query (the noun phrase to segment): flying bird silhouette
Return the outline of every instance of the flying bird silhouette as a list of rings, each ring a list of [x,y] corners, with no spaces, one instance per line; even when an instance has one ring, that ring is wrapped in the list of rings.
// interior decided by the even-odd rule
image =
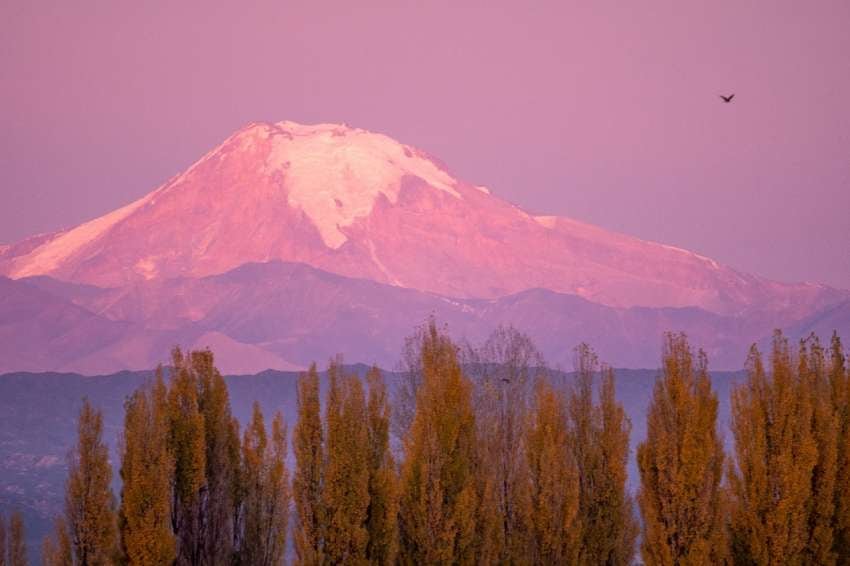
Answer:
[[[720,95],[719,95],[721,99],[722,99],[724,103],[730,103],[734,97],[735,95],[734,93],[728,96]]]

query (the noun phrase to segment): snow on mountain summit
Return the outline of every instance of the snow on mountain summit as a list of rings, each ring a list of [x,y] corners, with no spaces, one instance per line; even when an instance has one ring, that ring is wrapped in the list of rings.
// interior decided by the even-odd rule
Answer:
[[[383,195],[395,204],[404,175],[413,175],[425,181],[431,186],[459,198],[460,194],[455,189],[456,180],[419,152],[386,136],[337,124],[322,124],[310,126],[286,121],[269,126],[252,128],[244,137],[244,143],[252,143],[254,137],[269,140],[270,149],[265,162],[266,173],[285,171],[289,204],[304,211],[315,223],[326,245],[337,250],[348,238],[339,228],[351,225],[356,218],[370,215],[378,195]]]

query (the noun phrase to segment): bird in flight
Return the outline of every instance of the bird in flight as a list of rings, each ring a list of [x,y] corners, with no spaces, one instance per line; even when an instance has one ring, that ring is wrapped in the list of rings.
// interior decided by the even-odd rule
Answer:
[[[727,96],[721,95],[719,95],[721,99],[722,99],[724,103],[730,103],[734,97],[735,95],[734,93]]]

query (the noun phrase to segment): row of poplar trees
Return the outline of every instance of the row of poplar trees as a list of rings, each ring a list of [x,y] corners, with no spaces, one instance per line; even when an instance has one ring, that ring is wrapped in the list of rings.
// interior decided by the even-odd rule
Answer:
[[[53,535],[45,539],[42,548],[43,563],[50,566],[125,564],[154,565],[179,564],[240,564],[262,566],[283,562],[291,493],[286,462],[286,427],[280,413],[276,414],[268,431],[259,405],[255,403],[252,418],[240,439],[238,421],[232,416],[226,384],[214,365],[211,351],[192,352],[185,357],[178,348],[173,354],[171,377],[167,385],[160,370],[154,380],[134,392],[126,401],[124,427],[119,446],[121,490],[117,510],[111,488],[112,474],[107,447],[103,440],[103,416],[85,400],[79,417],[77,446],[73,449],[66,489],[65,514],[57,519]]]
[[[704,352],[694,356],[683,335],[668,335],[665,341],[662,376],[657,380],[647,418],[647,438],[638,448],[637,459],[641,483],[638,500],[643,522],[642,558],[646,564],[850,565],[850,379],[840,338],[834,334],[828,349],[813,335],[801,341],[795,352],[780,332],[775,333],[767,365],[756,346],[751,347],[746,364],[746,380],[731,390],[731,428],[734,439],[733,457],[727,456],[717,426],[717,397],[713,391]]]
[[[293,485],[296,521],[294,539],[297,564],[500,564],[629,563],[638,527],[625,487],[630,425],[621,406],[614,399],[613,372],[605,370],[600,398],[594,401],[592,380],[600,365],[588,347],[577,351],[581,366],[578,388],[568,397],[547,376],[543,361],[528,338],[512,329],[499,329],[480,350],[460,349],[432,322],[408,340],[405,352],[406,370],[391,413],[383,380],[375,368],[367,374],[368,398],[365,402],[360,380],[331,363],[324,422],[321,417],[319,380],[314,366],[299,382],[299,413],[293,441],[297,465]]]
[[[121,495],[117,506],[110,491],[111,473],[100,413],[84,402],[67,489],[66,510],[42,548],[46,565],[132,564],[277,565],[288,557],[300,564],[630,564],[635,558],[637,536],[641,532],[640,556],[646,564],[850,564],[850,377],[838,337],[825,350],[813,336],[793,353],[782,335],[775,335],[768,369],[754,346],[748,359],[746,379],[732,393],[733,458],[726,455],[717,422],[717,403],[704,353],[694,354],[683,334],[668,334],[664,340],[663,365],[647,415],[647,436],[636,454],[641,482],[635,506],[625,487],[631,425],[615,395],[614,375],[586,345],[575,349],[575,379],[565,382],[562,374],[549,372],[529,338],[513,329],[499,328],[482,347],[458,346],[432,321],[406,340],[403,375],[391,402],[382,374],[374,367],[363,380],[332,359],[323,388],[315,364],[297,380],[298,414],[291,441],[295,463],[290,481],[287,463],[287,430],[279,413],[268,431],[258,404],[243,434],[230,411],[227,389],[210,352],[175,353],[168,383],[161,375],[128,398],[120,450]]]

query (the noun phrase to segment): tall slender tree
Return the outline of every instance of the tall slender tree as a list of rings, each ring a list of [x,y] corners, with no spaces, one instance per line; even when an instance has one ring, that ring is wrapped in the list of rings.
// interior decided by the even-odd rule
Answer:
[[[74,550],[76,564],[91,566],[110,564],[114,561],[118,552],[117,541],[117,525],[114,496],[111,490],[112,470],[110,465],[108,448],[103,440],[103,414],[84,399],[78,422],[78,441],[70,456],[70,469],[66,489],[65,516]]]
[[[366,557],[370,564],[384,566],[394,564],[398,546],[398,537],[397,522],[398,506],[397,481],[394,461],[389,442],[389,429],[391,412],[385,382],[378,367],[371,367],[366,377],[369,390],[367,407],[368,429],[368,446],[369,500],[366,523],[368,534]]]
[[[850,375],[845,360],[845,355],[841,340],[837,333],[834,333],[831,340],[829,355],[829,379],[831,387],[831,397],[837,420],[837,448],[835,497],[834,548],[839,564],[845,566],[850,564]]]
[[[339,358],[331,361],[328,371],[329,380],[325,419],[326,427],[326,443],[323,500],[325,514],[324,543],[324,555],[327,562],[334,564],[356,564],[365,562],[368,541],[367,516],[369,501],[369,453],[363,448],[368,446],[368,427],[364,394],[360,380],[356,375],[346,374]]]
[[[543,358],[528,336],[511,327],[500,326],[490,336],[481,348],[468,354],[464,366],[469,368],[475,384],[475,403],[478,443],[476,475],[479,483],[478,544],[477,555],[482,562],[514,563],[526,559],[531,551],[531,512],[530,483],[526,451],[527,438],[525,428],[527,422],[532,384],[536,378],[545,379]]]
[[[634,504],[626,490],[627,470],[631,424],[622,406],[616,401],[614,372],[611,368],[601,367],[595,354],[585,343],[576,348],[576,381],[569,398],[569,408],[572,436],[570,444],[579,472],[579,506],[577,523],[581,528],[578,556],[579,564],[627,565],[631,563],[634,553],[634,544],[639,529],[634,513]],[[601,378],[598,404],[593,401],[594,379],[598,374]]]
[[[267,490],[269,494],[266,500],[266,537],[267,543],[266,564],[271,565],[280,563],[285,554],[287,532],[291,502],[291,489],[288,470],[286,466],[287,452],[287,428],[282,413],[276,412],[272,422],[272,442],[267,469]]]
[[[813,334],[805,340],[801,340],[798,357],[798,371],[801,387],[810,397],[812,408],[812,434],[817,450],[817,461],[812,471],[810,513],[808,521],[809,527],[809,539],[806,553],[808,562],[825,565],[834,564],[837,558],[834,549],[835,506],[837,467],[838,434],[839,420],[833,404],[831,386],[827,372],[825,353],[817,337]]]
[[[322,499],[323,479],[322,475],[324,455],[318,372],[314,363],[307,372],[299,376],[297,389],[298,393],[298,417],[293,434],[293,445],[296,461],[296,468],[293,480],[293,498],[295,502],[297,521],[295,528],[294,539],[297,564],[316,565],[323,563],[322,529],[324,522]]]
[[[28,565],[25,530],[23,517],[19,511],[15,511],[10,515],[8,562],[8,566],[26,566]]]
[[[286,430],[280,412],[275,415],[272,425],[271,443],[268,438],[260,405],[255,401],[251,423],[245,430],[242,444],[244,525],[237,563],[249,566],[270,566],[281,563],[284,554],[290,494],[285,464],[286,450]]]
[[[647,418],[647,438],[639,447],[637,457],[641,483],[638,499],[643,518],[643,534],[642,553],[644,562],[651,565],[697,564],[718,563],[725,558],[726,547],[721,484],[724,462],[723,446],[717,431],[717,399],[712,389],[705,355],[700,351],[695,364],[687,338],[682,334],[667,334],[664,339],[663,373],[656,382]]]
[[[577,523],[579,500],[579,481],[577,467],[569,445],[569,434],[565,399],[546,379],[540,379],[535,385],[534,399],[527,430],[527,456],[530,473],[531,495],[531,530],[532,546],[530,557],[533,564],[572,564],[577,562],[580,527]]]
[[[732,557],[736,563],[773,565],[806,563],[808,559],[809,529],[813,471],[818,461],[817,445],[811,429],[813,411],[811,399],[794,370],[787,340],[778,332],[774,335],[771,359],[772,372],[769,376],[765,370],[760,353],[755,345],[751,348],[747,363],[747,380],[732,392],[732,428],[735,440],[736,462],[728,471],[732,501],[731,517]]]
[[[136,390],[125,402],[125,421],[121,449],[121,472],[122,486],[119,519],[123,555],[129,564],[169,564],[176,557],[174,536],[171,530],[171,504],[170,491],[174,462],[169,446],[167,391],[160,368],[153,382]]]
[[[48,535],[43,539],[42,550],[42,561],[45,566],[74,566],[72,545],[64,517],[60,517],[55,518],[53,535]]]
[[[474,561],[475,538],[476,488],[474,473],[475,449],[475,421],[471,400],[471,385],[464,375],[458,362],[456,347],[446,335],[438,330],[435,322],[431,319],[421,345],[422,383],[417,392],[415,413],[404,443],[405,458],[401,473],[400,514],[400,561],[405,564],[418,563],[440,564],[451,563],[468,564]]]
[[[193,371],[190,360],[184,357],[178,347],[172,353],[172,371],[168,399],[169,425],[169,447],[174,459],[174,472],[172,480],[172,496],[171,513],[172,529],[177,539],[177,564],[200,564],[203,553],[203,546],[201,542],[201,491],[206,487],[206,455],[204,417],[199,406],[197,377]]]
[[[204,454],[204,486],[198,498],[198,535],[202,563],[213,565],[230,563],[233,554],[234,532],[238,518],[234,515],[238,506],[239,488],[238,484],[240,463],[238,423],[232,415],[227,387],[221,374],[215,366],[213,353],[208,350],[190,352],[191,370],[196,379],[198,409],[203,418]]]

